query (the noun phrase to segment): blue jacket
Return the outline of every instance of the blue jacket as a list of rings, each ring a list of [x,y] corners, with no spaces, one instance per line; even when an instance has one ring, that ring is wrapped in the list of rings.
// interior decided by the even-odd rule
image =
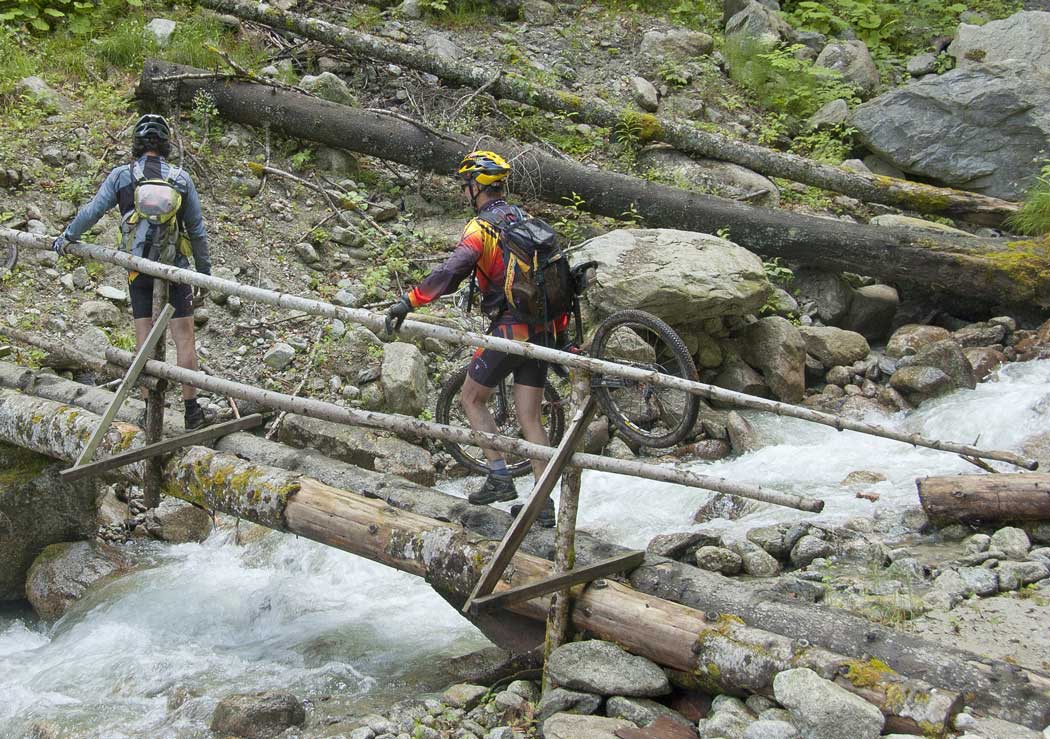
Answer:
[[[134,178],[132,172],[132,164],[125,164],[117,167],[111,171],[92,200],[82,208],[63,234],[68,241],[76,241],[102,217],[111,208],[118,205],[122,217],[134,209]],[[196,272],[203,274],[211,274],[211,266],[207,236],[198,195],[191,177],[183,170],[179,170],[175,180],[175,186],[182,195],[182,203],[177,216],[182,232],[190,239]],[[147,178],[168,178],[172,168],[162,157],[145,156],[139,159]],[[137,238],[133,244],[132,254],[143,257],[144,238]],[[189,266],[188,260],[180,254],[176,257],[176,266],[184,268]]]

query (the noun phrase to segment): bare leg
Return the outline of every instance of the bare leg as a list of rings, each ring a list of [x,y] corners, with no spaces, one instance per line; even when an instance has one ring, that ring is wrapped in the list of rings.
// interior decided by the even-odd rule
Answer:
[[[533,443],[547,446],[549,442],[547,434],[542,422],[541,413],[544,389],[515,383],[514,390],[515,406],[519,425],[526,440]],[[538,480],[546,466],[547,460],[531,460],[534,477]]]
[[[475,381],[467,375],[460,393],[460,403],[472,429],[478,431],[493,433],[498,433],[498,428],[487,406],[488,401],[494,390]],[[486,458],[492,463],[504,459],[504,455],[499,451],[483,448],[482,450]]]
[[[195,371],[199,368],[195,345],[195,335],[193,317],[174,318],[169,323],[172,336],[176,347],[177,363],[179,367]],[[197,397],[197,389],[189,385],[182,385],[182,396],[185,401]]]

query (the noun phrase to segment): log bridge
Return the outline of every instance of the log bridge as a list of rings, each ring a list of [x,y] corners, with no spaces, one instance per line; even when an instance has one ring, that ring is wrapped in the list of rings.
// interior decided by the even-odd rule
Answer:
[[[528,529],[545,498],[544,479],[508,531],[506,514],[491,509],[479,510],[447,495],[382,476],[236,432],[222,438],[214,449],[198,444],[211,438],[192,435],[148,450],[145,430],[120,420],[104,425],[102,415],[120,419],[121,409],[111,393],[0,363],[0,440],[61,460],[86,460],[89,444],[106,457],[91,473],[115,475],[140,485],[147,479],[149,460],[162,463],[162,493],[282,531],[297,534],[422,577],[498,643],[524,648],[539,645],[552,600],[571,586],[570,624],[578,631],[615,642],[666,667],[679,683],[719,693],[772,695],[772,678],[781,670],[806,666],[879,707],[892,731],[943,736],[964,702],[1002,718],[1038,728],[1050,721],[1050,676],[934,645],[831,609],[755,599],[755,591],[711,573],[579,536],[579,568],[559,573],[550,560],[550,533]],[[370,413],[252,388],[111,348],[104,358],[90,358],[96,365],[136,367],[152,378],[191,384],[235,397],[252,397],[273,408],[404,433],[479,443],[553,461],[545,476],[550,486],[565,464],[646,476],[648,464],[618,469],[607,460],[573,451],[591,403],[579,407],[566,443],[557,450],[387,414]],[[289,307],[306,305],[312,313],[371,324],[380,318],[293,296],[263,295],[264,291],[147,262],[85,244],[70,249],[176,282],[212,281],[211,288]],[[679,482],[812,511],[820,510],[818,501],[687,473]],[[1025,464],[1028,460],[1006,453],[910,437],[911,443]],[[626,371],[613,363],[565,354],[567,359],[610,374]],[[457,343],[481,344],[492,338],[452,331]],[[601,576],[630,569],[628,583]],[[711,387],[689,382],[690,393],[709,394]],[[259,421],[250,417],[223,431],[249,427]],[[417,323],[416,332],[449,330]],[[66,474],[85,474],[82,464]],[[515,354],[532,351],[512,344]]]

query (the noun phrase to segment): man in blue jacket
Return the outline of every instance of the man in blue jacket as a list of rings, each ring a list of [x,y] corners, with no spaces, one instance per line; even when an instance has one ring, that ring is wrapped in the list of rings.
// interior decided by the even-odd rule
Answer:
[[[80,210],[72,222],[54,242],[53,249],[61,255],[66,245],[75,242],[109,210],[117,205],[121,214],[122,248],[136,256],[170,263],[188,269],[190,256],[198,273],[209,275],[211,270],[207,236],[197,192],[189,174],[165,161],[170,154],[170,128],[162,116],[147,113],[135,124],[132,146],[132,162],[113,169],[91,201]],[[170,325],[179,367],[198,370],[193,314],[194,299],[202,299],[206,290],[172,282],[169,286],[169,301],[175,310]],[[138,347],[142,345],[152,326],[153,278],[132,271],[129,275],[129,289]],[[192,430],[206,425],[207,420],[197,401],[197,389],[183,384],[185,429]]]

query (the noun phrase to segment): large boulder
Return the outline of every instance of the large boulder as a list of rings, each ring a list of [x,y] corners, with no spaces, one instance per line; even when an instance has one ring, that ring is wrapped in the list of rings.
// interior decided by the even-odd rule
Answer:
[[[26,576],[33,562],[47,545],[88,538],[95,533],[98,491],[97,483],[87,480],[67,484],[57,473],[64,465],[56,465],[46,458],[16,447],[0,443],[0,558],[0,602],[22,600],[25,596]]]
[[[897,329],[890,338],[886,347],[886,354],[892,357],[898,358],[915,354],[924,347],[935,342],[950,338],[951,334],[948,330],[938,326],[932,326],[917,324],[906,324]]]
[[[797,297],[805,314],[816,316],[822,323],[829,325],[838,325],[848,314],[854,291],[847,281],[839,274],[811,268],[799,268],[795,273],[791,286]]]
[[[861,334],[870,341],[878,341],[889,335],[894,317],[900,302],[899,293],[890,285],[874,284],[861,287],[853,292],[848,313],[842,322],[841,327]]]
[[[880,81],[879,72],[864,41],[854,39],[829,43],[818,55],[815,64],[839,73],[846,82],[856,88],[863,98],[870,97],[877,89]]]
[[[204,541],[211,532],[213,524],[212,519],[208,512],[185,501],[165,497],[159,506],[147,514],[145,522],[146,529],[158,539],[175,544]]]
[[[424,355],[415,345],[403,342],[394,342],[387,345],[384,351],[380,381],[387,408],[392,412],[416,417],[427,405],[427,375]]]
[[[776,208],[780,199],[779,190],[771,180],[751,170],[732,163],[710,159],[695,159],[666,145],[655,145],[642,152],[638,159],[639,169],[653,169],[662,175],[679,178],[703,191],[731,199],[747,199],[750,204]]]
[[[714,39],[709,35],[703,32],[676,28],[666,31],[651,30],[645,33],[642,38],[640,46],[641,54],[658,62],[670,62],[683,63],[691,61],[698,57],[710,54],[714,47]]]
[[[74,105],[70,99],[50,87],[41,77],[31,76],[22,79],[15,85],[15,92],[28,98],[43,108],[50,111],[67,112],[73,109]]]
[[[819,360],[826,368],[838,365],[851,365],[855,362],[866,358],[870,351],[867,340],[860,334],[833,327],[803,326],[798,329],[805,343],[807,353]]]
[[[221,736],[231,735],[248,739],[271,739],[293,726],[301,726],[305,721],[305,711],[301,703],[294,695],[284,692],[271,691],[228,695],[219,702],[213,714],[210,727],[212,731]]]
[[[93,584],[127,570],[128,564],[118,550],[106,545],[80,541],[53,544],[45,548],[33,562],[26,579],[26,598],[40,617],[48,621],[58,620]]]
[[[634,308],[651,312],[675,327],[696,328],[706,319],[724,316],[741,316],[758,312],[769,294],[770,286],[758,257],[732,242],[711,235],[668,229],[631,229],[613,231],[591,240],[573,256],[576,263],[592,260],[599,262],[596,284],[585,294],[585,300],[601,316],[623,309]]]
[[[776,397],[785,402],[798,403],[804,398],[805,386],[804,377],[805,371],[806,345],[797,327],[786,319],[778,316],[769,316],[749,325],[744,334],[744,359],[762,372],[765,382]]]
[[[862,698],[823,678],[813,671],[805,668],[783,671],[774,678],[774,694],[777,701],[791,712],[795,725],[806,739],[878,739],[884,724],[884,718],[880,710]]]
[[[326,456],[346,462],[362,468],[398,475],[422,485],[431,486],[435,483],[435,471],[432,458],[429,452],[392,435],[366,428],[344,425],[298,415],[288,414],[280,430],[279,438],[283,442],[296,447],[313,449]]]
[[[629,653],[613,643],[598,640],[567,643],[552,652],[546,664],[551,680],[557,685],[572,690],[605,695],[616,695],[646,697],[663,695],[671,691],[668,679],[661,668],[649,660]]]
[[[954,340],[946,339],[929,344],[910,357],[903,358],[898,364],[899,368],[916,367],[932,367],[940,370],[951,379],[952,389],[963,388],[974,389],[976,385],[976,379],[973,369],[962,348]]]
[[[948,53],[956,59],[956,66],[961,67],[982,63],[990,63],[1011,60],[1020,60],[1045,69],[1050,68],[1050,12],[1029,11],[1017,13],[1005,19],[990,22],[983,25],[960,24],[954,39],[947,49]]]
[[[951,379],[942,371],[934,367],[924,366],[909,366],[897,370],[890,379],[891,387],[904,395],[910,403],[917,404],[924,400],[944,394],[952,389]]]
[[[996,197],[1018,201],[1039,174],[1040,162],[1047,158],[1050,138],[1050,69],[1015,60],[1005,62],[967,66],[940,75],[927,77],[891,91],[858,107],[851,117],[851,125],[857,129],[860,141],[869,149],[906,172]]]
[[[751,0],[741,9],[729,18],[725,26],[725,35],[727,42],[744,43],[753,43],[762,46],[774,46],[783,41],[794,41],[797,37],[797,33],[775,9],[755,0]]]

